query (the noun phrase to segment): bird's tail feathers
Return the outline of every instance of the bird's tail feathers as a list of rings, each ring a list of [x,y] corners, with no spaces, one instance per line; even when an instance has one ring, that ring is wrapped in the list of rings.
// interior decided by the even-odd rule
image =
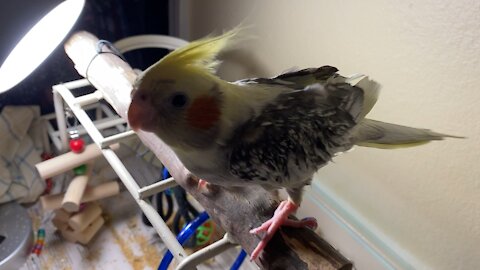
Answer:
[[[371,110],[377,101],[381,87],[381,85],[375,81],[370,79],[366,76],[364,76],[354,85],[362,89],[364,94],[363,101],[362,111],[358,117],[358,119],[364,119],[365,117]]]
[[[371,79],[367,76],[363,74],[357,73],[346,77],[342,76],[333,76],[327,80],[328,83],[347,83],[354,86],[361,88],[363,91],[363,102],[362,109],[360,113],[357,117],[357,121],[360,122],[371,110],[377,101],[380,93],[381,85],[377,82]]]
[[[464,138],[462,137],[443,134],[424,129],[415,128],[388,123],[368,119],[364,119],[352,130],[352,139],[356,145],[376,148],[389,149],[411,147],[424,144],[434,140],[442,140],[447,137],[456,138]]]

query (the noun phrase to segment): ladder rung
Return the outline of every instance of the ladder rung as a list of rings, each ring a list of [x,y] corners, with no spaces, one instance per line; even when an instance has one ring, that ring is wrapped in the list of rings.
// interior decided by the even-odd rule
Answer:
[[[142,199],[146,198],[150,196],[163,191],[167,189],[175,186],[178,185],[175,180],[171,176],[170,178],[163,180],[147,186],[143,187],[138,190],[139,198]]]
[[[75,98],[74,103],[79,106],[82,107],[92,104],[99,101],[99,100],[103,99],[103,95],[101,91],[97,90],[92,93],[88,94]]]
[[[132,130],[131,130],[124,132],[120,133],[104,138],[100,143],[100,147],[103,149],[107,147],[112,144],[116,143],[134,136],[136,136],[136,133]]]
[[[205,247],[190,255],[178,264],[176,270],[184,270],[195,269],[195,266],[221,253],[230,248],[237,246],[237,244],[233,243],[229,240],[228,234],[226,233],[223,238]]]

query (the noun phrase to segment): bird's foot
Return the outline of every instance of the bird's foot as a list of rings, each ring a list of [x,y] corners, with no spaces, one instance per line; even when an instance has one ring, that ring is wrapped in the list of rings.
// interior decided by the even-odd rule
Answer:
[[[307,218],[300,220],[292,220],[287,218],[290,214],[295,212],[299,208],[296,204],[289,200],[285,201],[282,201],[276,210],[273,217],[264,223],[260,226],[254,229],[250,230],[250,233],[255,234],[262,232],[267,232],[263,238],[259,243],[250,256],[251,260],[255,260],[266,246],[280,226],[301,227],[308,227],[314,230],[317,226],[317,221],[313,218]]]
[[[207,187],[208,183],[208,182],[202,179],[199,179],[198,182],[197,189],[200,190]]]

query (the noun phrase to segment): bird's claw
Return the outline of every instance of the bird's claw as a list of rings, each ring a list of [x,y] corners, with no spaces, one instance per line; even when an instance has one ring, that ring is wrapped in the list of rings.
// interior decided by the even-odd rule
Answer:
[[[198,180],[197,189],[200,190],[207,187],[208,183],[208,182],[202,179],[200,179]]]
[[[294,220],[288,219],[289,215],[297,210],[298,206],[289,200],[287,201],[282,201],[276,210],[273,217],[265,222],[257,228],[250,230],[250,233],[257,234],[261,232],[265,232],[265,236],[263,238],[259,243],[250,256],[251,260],[255,260],[266,246],[280,226],[301,227],[308,227],[314,230],[317,226],[317,221],[313,218],[305,218],[301,220]]]
[[[317,220],[315,218],[311,217],[306,217],[299,221],[296,221],[296,224],[300,226],[297,227],[307,227],[311,229],[312,230],[316,230],[318,226]],[[296,227],[293,225],[288,225],[294,227]]]

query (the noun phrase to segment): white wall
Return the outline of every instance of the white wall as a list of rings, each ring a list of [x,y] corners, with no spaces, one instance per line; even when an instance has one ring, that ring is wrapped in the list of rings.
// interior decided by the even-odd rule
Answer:
[[[232,27],[243,21],[252,27],[247,32],[256,38],[243,42],[241,52],[227,54],[226,58],[241,65],[227,64],[220,74],[226,78],[237,79],[247,75],[272,76],[292,67],[311,67],[329,64],[337,67],[345,74],[360,72],[368,74],[382,84],[383,88],[379,101],[369,116],[374,119],[412,126],[429,128],[441,132],[466,136],[465,140],[451,139],[415,148],[396,150],[382,150],[361,148],[336,158],[334,163],[321,170],[315,180],[330,190],[365,220],[373,231],[386,235],[394,244],[408,253],[414,265],[440,269],[480,269],[480,105],[480,0],[440,1],[286,1],[235,1],[217,0],[213,1],[191,1],[190,20],[192,38],[196,38]]]

